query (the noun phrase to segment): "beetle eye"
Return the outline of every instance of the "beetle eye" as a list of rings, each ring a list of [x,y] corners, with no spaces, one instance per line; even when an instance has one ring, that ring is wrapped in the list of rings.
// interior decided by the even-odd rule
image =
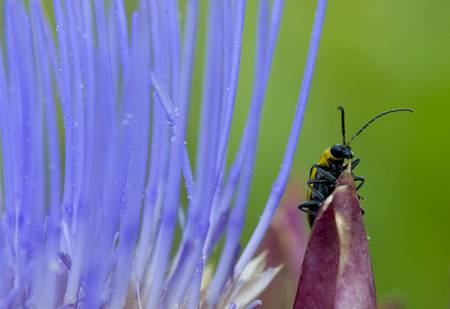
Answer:
[[[336,144],[331,147],[330,151],[333,156],[333,157],[338,158],[343,158],[344,156],[344,147],[342,145],[338,144]]]

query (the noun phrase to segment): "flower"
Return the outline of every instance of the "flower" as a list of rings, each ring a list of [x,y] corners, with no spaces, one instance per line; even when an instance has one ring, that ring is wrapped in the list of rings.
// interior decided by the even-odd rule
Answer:
[[[28,7],[21,1],[5,0],[4,5],[4,29],[0,47],[0,124],[2,165],[0,239],[0,307],[70,308],[173,307],[257,306],[260,302],[256,298],[277,272],[278,268],[265,268],[264,256],[252,260],[283,193],[290,172],[310,88],[327,1],[320,0],[298,104],[280,172],[268,197],[267,205],[249,243],[240,255],[240,240],[253,173],[260,119],[283,7],[283,0],[260,0],[253,95],[239,149],[231,166],[227,168],[228,143],[238,83],[242,37],[246,4],[245,0],[227,1],[209,0],[201,121],[194,171],[189,157],[186,133],[198,27],[199,3],[195,0],[186,2],[182,25],[177,0],[142,0],[128,21],[123,1],[53,0],[54,16],[47,13],[38,0],[30,0]],[[217,266],[212,272],[211,281],[207,280],[210,258],[221,237],[225,240]]]
[[[350,167],[338,177],[335,191],[324,201],[313,227],[306,251],[301,271],[294,307],[296,309],[317,307],[322,308],[376,308],[375,289],[367,238],[362,218],[361,210]]]

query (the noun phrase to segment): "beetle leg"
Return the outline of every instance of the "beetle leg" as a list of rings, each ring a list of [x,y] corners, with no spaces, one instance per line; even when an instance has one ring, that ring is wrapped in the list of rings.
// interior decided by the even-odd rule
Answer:
[[[360,160],[359,158],[352,160],[351,163],[351,170],[355,169],[358,164],[359,164]],[[348,168],[348,164],[349,163],[345,164],[343,168],[344,170]]]
[[[359,158],[352,160],[351,167],[352,170],[359,164],[360,160]]]
[[[310,185],[308,186],[309,188],[312,192],[312,193],[322,200],[326,199],[325,198],[325,196],[321,192],[314,188]]]
[[[314,184],[323,184],[327,185],[328,184],[332,185],[336,182],[334,180],[328,179],[311,179],[307,181],[307,185],[308,187],[312,192],[314,194],[320,198],[322,200],[326,199],[325,198],[325,197],[322,192],[321,192],[315,188],[314,189]]]
[[[330,173],[324,169],[319,165],[315,164],[314,167],[316,167],[318,172],[320,171],[322,174],[324,176],[329,179],[336,180],[336,177],[335,177]]]
[[[330,184],[334,183],[334,181],[330,179],[326,179],[322,178],[323,179],[309,179],[307,182],[308,187],[309,185],[317,183],[323,184],[330,183]]]
[[[312,193],[322,200],[326,199],[325,198],[325,196],[319,191],[313,187],[313,184],[315,183],[307,183],[308,188],[310,189]]]
[[[354,181],[359,181],[360,183],[356,186],[356,190],[359,190],[363,185],[365,181],[365,179],[363,177],[354,175],[353,176]]]
[[[319,207],[321,203],[321,202],[313,200],[309,201],[306,201],[302,203],[298,206],[299,209],[304,212],[315,216],[316,215],[317,215]]]

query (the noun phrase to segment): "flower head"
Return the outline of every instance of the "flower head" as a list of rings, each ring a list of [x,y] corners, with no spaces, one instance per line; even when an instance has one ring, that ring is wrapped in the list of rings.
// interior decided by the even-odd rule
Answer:
[[[266,269],[263,257],[251,262],[284,191],[295,151],[309,92],[325,10],[326,0],[320,0],[299,100],[280,173],[268,197],[266,208],[250,242],[241,253],[240,241],[253,173],[261,114],[283,7],[283,0],[260,0],[253,94],[244,132],[232,165],[227,168],[228,142],[236,99],[246,0],[227,1],[209,0],[201,121],[195,161],[189,157],[186,133],[199,18],[199,0],[187,1],[182,25],[177,0],[142,0],[128,21],[123,1],[53,0],[55,26],[38,0],[30,0],[28,8],[22,1],[6,0],[4,8],[4,35],[0,37],[0,122],[2,165],[0,239],[0,307],[28,307],[55,308],[59,306],[91,308],[106,307],[173,307],[255,306],[259,304],[257,296],[277,272],[277,268]],[[207,286],[205,273],[212,252],[221,238],[225,239],[218,263]],[[178,230],[182,236],[179,242],[174,235]]]

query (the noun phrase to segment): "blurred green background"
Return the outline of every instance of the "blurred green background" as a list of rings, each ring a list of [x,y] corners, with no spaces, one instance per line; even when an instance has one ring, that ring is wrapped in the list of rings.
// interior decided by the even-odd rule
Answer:
[[[354,154],[362,160],[356,172],[366,177],[366,184],[361,192],[365,199],[362,204],[366,211],[365,220],[370,242],[378,299],[397,297],[405,303],[407,308],[447,308],[449,303],[450,269],[450,144],[449,138],[450,130],[450,19],[450,2],[441,0],[428,1],[410,0],[386,0],[364,1],[351,0],[346,2],[330,0],[308,107],[305,116],[295,163],[291,176],[291,183],[306,183],[308,170],[327,146],[341,141],[338,105],[344,105],[347,113],[347,131],[351,134],[377,112],[396,107],[410,107],[416,110],[414,114],[395,114],[376,123],[353,143]],[[257,223],[282,159],[298,94],[316,2],[287,0],[264,113],[249,214],[246,223],[246,240]],[[250,96],[256,5],[249,0],[238,104],[232,139],[235,150]],[[289,189],[305,192],[303,186]]]

